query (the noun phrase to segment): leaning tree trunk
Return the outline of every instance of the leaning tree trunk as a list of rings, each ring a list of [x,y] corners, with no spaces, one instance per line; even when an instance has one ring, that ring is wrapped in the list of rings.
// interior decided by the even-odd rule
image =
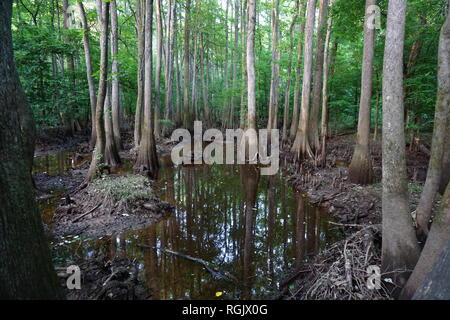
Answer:
[[[437,191],[438,191],[443,167],[443,163],[444,147],[446,143],[445,139],[447,127],[450,97],[450,13],[448,13],[446,21],[441,30],[438,54],[438,85],[437,98],[435,112],[435,120],[432,141],[431,152],[426,181],[422,192],[421,197],[416,213],[417,214],[418,234],[421,237],[428,234],[428,225],[432,213],[432,209]]]
[[[297,132],[299,117],[300,94],[301,84],[301,69],[302,65],[303,45],[305,26],[305,1],[300,1],[299,14],[301,21],[299,35],[297,53],[297,62],[295,83],[294,94],[293,111],[293,115],[289,132],[289,139],[295,139],[295,137]]]
[[[142,132],[142,136],[137,159],[134,168],[139,171],[154,177],[159,166],[157,157],[153,126],[154,120],[151,91],[152,85],[152,35],[153,13],[153,0],[146,0],[145,5],[145,43],[144,58],[145,62],[144,85],[144,118]]]
[[[55,299],[63,297],[51,261],[49,246],[45,236],[39,211],[36,204],[31,175],[32,164],[34,149],[34,123],[31,110],[27,104],[14,63],[11,29],[12,5],[12,0],[0,1],[0,112],[2,116],[2,124],[0,128],[0,184],[2,188],[0,194],[0,231],[0,250],[2,258],[0,270],[0,299]],[[25,124],[23,118],[28,119]]]
[[[98,86],[97,100],[95,121],[96,133],[96,144],[93,153],[91,162],[85,182],[89,182],[97,176],[99,166],[104,162],[105,148],[105,134],[103,114],[103,109],[105,102],[107,87],[108,63],[108,43],[110,2],[102,2],[101,7],[101,19],[100,56],[99,85]]]
[[[361,82],[361,92],[359,113],[357,139],[351,163],[349,167],[349,182],[365,185],[373,183],[373,170],[370,149],[370,128],[371,106],[373,75],[374,45],[374,39],[375,31],[374,27],[369,25],[369,22],[373,13],[370,9],[376,5],[376,0],[366,0],[366,14],[364,26],[364,45],[363,60]]]
[[[113,135],[115,143],[117,150],[122,150],[123,148],[121,139],[120,128],[120,107],[119,84],[119,77],[118,46],[118,20],[117,13],[116,0],[112,0],[110,5],[111,17],[111,40],[112,62],[112,72],[111,93],[112,121],[113,131]]]
[[[382,151],[383,155],[382,164],[382,274],[396,270],[413,270],[419,256],[419,249],[414,230],[410,213],[406,175],[404,124],[403,77],[403,55],[406,8],[406,0],[389,0],[383,71],[383,110]],[[399,288],[404,286],[410,273],[407,271],[395,273],[389,276]]]
[[[435,217],[428,237],[416,266],[401,294],[401,298],[406,299],[411,299],[414,294],[423,282],[424,279],[430,271],[444,249],[448,246],[450,239],[450,183],[447,187],[438,212]]]
[[[311,111],[309,125],[309,139],[311,146],[311,148],[317,152],[320,146],[319,133],[319,118],[321,102],[323,75],[324,47],[325,46],[327,13],[328,9],[328,0],[320,0],[320,6],[318,22],[317,43],[314,73],[314,80],[312,96]]]
[[[96,137],[95,120],[96,98],[95,92],[95,88],[93,74],[90,49],[89,36],[90,31],[86,16],[84,7],[82,2],[78,2],[78,6],[80,11],[80,14],[84,31],[83,34],[83,42],[85,54],[85,58],[87,78],[88,83],[90,103],[91,109],[91,119],[92,125],[91,132],[90,145],[92,149],[95,145]]]
[[[137,10],[136,17],[137,41],[138,55],[137,85],[137,93],[136,106],[134,126],[134,148],[138,148],[140,143],[142,131],[143,114],[144,96],[144,47],[145,43],[144,32],[145,27],[144,23],[145,15],[144,6],[145,0],[137,0],[136,3]]]
[[[310,101],[311,77],[312,68],[313,48],[313,39],[315,16],[316,0],[309,0],[307,7],[307,14],[305,30],[304,64],[303,81],[302,92],[301,111],[300,118],[295,139],[291,150],[297,160],[306,154],[311,157],[313,157],[312,151],[309,143],[308,136],[309,107]]]

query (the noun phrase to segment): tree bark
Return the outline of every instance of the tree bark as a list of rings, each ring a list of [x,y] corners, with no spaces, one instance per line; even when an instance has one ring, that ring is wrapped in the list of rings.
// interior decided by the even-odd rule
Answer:
[[[283,118],[282,137],[282,141],[285,142],[288,140],[288,128],[287,130],[289,120],[290,100],[291,85],[292,69],[292,58],[294,46],[294,30],[299,14],[300,0],[296,0],[296,9],[295,14],[292,20],[289,31],[290,43],[288,62],[288,71],[286,83],[284,107]]]
[[[248,0],[248,15],[247,38],[247,70],[248,74],[247,81],[248,92],[247,95],[248,99],[247,104],[248,105],[247,120],[248,128],[256,130],[256,87],[255,64],[255,54],[254,50],[255,42],[255,33],[256,11],[256,0]]]
[[[0,111],[2,115],[2,124],[0,128],[0,184],[2,188],[0,195],[1,206],[0,214],[0,250],[2,257],[2,265],[0,269],[0,299],[54,299],[63,298],[51,261],[49,246],[45,236],[39,211],[36,205],[31,175],[32,162],[34,150],[34,122],[19,80],[13,56],[13,48],[11,30],[12,4],[11,0],[0,1]],[[23,122],[23,117],[27,118],[27,123]],[[28,127],[24,128],[25,123]]]
[[[326,33],[325,28],[327,19],[328,5],[328,0],[320,0],[320,6],[318,22],[317,40],[316,57],[314,62],[315,64],[313,79],[314,82],[313,87],[311,109],[309,124],[309,140],[312,150],[318,151],[320,147],[319,132],[319,118],[322,94],[323,80],[323,71],[324,53]]]
[[[193,126],[192,119],[190,111],[189,94],[189,81],[190,77],[189,58],[189,50],[190,28],[190,10],[191,0],[186,0],[185,15],[184,38],[184,84],[183,88],[184,96],[183,100],[184,104],[183,111],[184,128],[189,130],[193,130]]]
[[[327,24],[327,30],[325,42],[324,57],[323,77],[322,100],[321,128],[321,160],[323,165],[327,164],[326,163],[326,140],[328,136],[328,121],[329,117],[328,112],[328,101],[329,103],[328,90],[329,68],[331,60],[330,49],[331,35],[332,21],[332,17],[329,13]],[[330,0],[329,8],[332,8],[333,4],[333,0]]]
[[[88,83],[90,103],[91,109],[91,119],[92,125],[91,132],[90,145],[92,149],[95,145],[96,136],[95,121],[96,97],[95,88],[91,58],[90,47],[90,43],[89,39],[90,32],[83,3],[78,1],[78,6],[80,11],[80,15],[84,31],[83,34],[83,43],[85,54],[85,58],[87,78]]]
[[[156,0],[156,12],[157,34],[157,42],[156,40],[157,48],[156,70],[155,87],[155,102],[156,100],[155,109],[155,122],[154,124],[155,138],[160,138],[160,126],[161,98],[160,89],[162,62],[162,57],[163,35],[162,27],[161,6],[161,0]]]
[[[414,294],[423,282],[426,276],[431,270],[438,259],[440,254],[444,251],[450,240],[450,185],[448,185],[439,209],[434,219],[430,232],[415,268],[402,292],[401,297],[403,299],[411,299]],[[443,279],[433,279],[439,281]]]
[[[116,150],[122,150],[123,148],[121,138],[120,127],[120,98],[119,94],[120,82],[119,77],[118,46],[118,22],[116,0],[112,0],[110,4],[111,18],[111,42],[112,64],[111,98],[112,118],[113,134]]]
[[[144,97],[144,51],[145,41],[144,34],[145,26],[144,22],[145,18],[145,12],[144,8],[145,4],[145,0],[136,0],[137,14],[136,13],[137,36],[138,58],[137,85],[137,90],[136,109],[135,114],[134,137],[134,147],[138,148],[140,143],[142,132],[143,113]]]
[[[416,213],[418,228],[417,232],[420,237],[426,236],[429,230],[428,226],[436,194],[438,191],[443,168],[444,147],[446,143],[445,138],[447,129],[450,95],[450,12],[447,16],[446,21],[441,30],[439,43],[438,56],[438,85],[433,134],[430,159],[428,168],[426,181],[422,192],[421,197]]]
[[[364,32],[364,45],[363,60],[361,80],[361,91],[359,112],[357,138],[355,148],[349,168],[349,181],[353,183],[365,185],[373,183],[373,170],[370,149],[370,129],[371,107],[373,76],[374,45],[375,33],[374,27],[368,25],[371,15],[374,13],[368,9],[376,5],[376,0],[366,0]]]
[[[112,84],[107,84],[107,88],[105,101],[104,106],[104,116],[105,138],[105,146],[104,163],[111,167],[115,167],[119,166],[121,162],[117,147],[116,142],[114,138],[113,113],[111,101],[112,101],[111,97],[112,91]]]
[[[149,175],[154,177],[159,166],[157,157],[153,126],[154,122],[154,112],[152,104],[152,96],[151,92],[152,86],[152,35],[153,13],[153,0],[145,0],[145,24],[146,28],[144,33],[145,37],[144,58],[145,62],[144,85],[144,115],[143,120],[142,136],[137,159],[134,166],[135,170]]]
[[[72,136],[74,132],[73,133],[73,129],[72,122],[73,120],[70,114],[65,113],[62,114],[62,118],[65,134],[68,136]],[[63,29],[68,30],[69,29],[68,0],[62,0],[63,20]],[[67,56],[67,68],[69,72],[69,76],[73,84],[75,85],[74,76],[74,60],[72,55]],[[68,43],[70,42],[68,36],[64,36],[64,42]]]
[[[279,12],[280,0],[272,0],[272,51],[271,82],[269,100],[269,114],[267,128],[269,130],[273,129],[277,129],[278,98],[279,74],[279,50],[278,46],[279,32]]]
[[[296,135],[291,151],[297,160],[307,154],[308,156],[313,157],[312,151],[309,142],[308,138],[310,93],[311,85],[312,62],[313,54],[313,39],[315,16],[316,0],[308,0],[305,31],[304,56],[304,66],[302,90],[301,113]]]
[[[105,154],[105,132],[103,114],[104,113],[103,108],[104,107],[107,89],[108,61],[108,45],[109,23],[109,10],[110,2],[101,2],[101,8],[97,14],[101,16],[100,21],[101,32],[100,39],[100,60],[99,81],[97,97],[96,114],[95,120],[96,122],[96,144],[94,149],[90,166],[85,182],[88,182],[94,179],[98,173],[98,166],[103,163]]]
[[[406,11],[407,2],[403,0],[389,0],[383,71],[383,103],[382,180],[382,273],[391,272],[395,270],[413,270],[419,256],[419,249],[414,230],[410,213],[406,175],[404,124],[403,77],[403,55]],[[405,271],[395,273],[392,277],[395,284],[400,288],[404,286],[411,272]]]
[[[203,33],[201,33],[200,36],[200,47],[201,45],[200,54],[200,74],[202,85],[203,104],[204,108],[204,120],[208,127],[210,124],[210,114],[208,98],[208,91],[207,82],[205,81],[204,60],[204,53],[205,49],[204,46]]]
[[[301,20],[300,27],[298,42],[297,55],[296,79],[295,82],[294,94],[293,115],[290,128],[289,138],[294,140],[297,132],[299,117],[300,94],[301,90],[301,69],[302,65],[303,45],[305,26],[305,17],[306,13],[305,6],[306,1],[300,1],[299,16]]]
[[[246,125],[246,107],[247,85],[247,73],[246,50],[246,41],[247,37],[246,30],[246,23],[248,14],[247,9],[247,0],[242,0],[241,11],[241,21],[242,55],[242,88],[241,95],[240,118],[240,129],[244,129]]]

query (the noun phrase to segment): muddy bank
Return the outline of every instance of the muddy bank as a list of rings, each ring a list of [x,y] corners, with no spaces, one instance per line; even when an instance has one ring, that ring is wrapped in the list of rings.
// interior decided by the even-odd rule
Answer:
[[[145,284],[142,275],[139,271],[139,264],[128,259],[115,258],[111,260],[107,256],[99,255],[87,261],[73,261],[71,265],[77,265],[80,269],[82,277],[80,289],[68,289],[67,282],[68,277],[67,270],[69,266],[57,269],[57,273],[62,287],[68,300],[141,300],[148,299],[152,294]]]
[[[294,164],[292,154],[286,151],[283,155],[286,160],[286,166],[290,176],[288,180],[295,188],[307,193],[313,202],[326,208],[340,223],[367,224],[381,224],[381,149],[380,140],[372,143],[372,157],[375,179],[375,184],[362,186],[348,182],[348,165],[350,164],[354,146],[354,135],[348,135],[335,137],[329,140],[327,146],[327,158],[326,165],[322,167],[317,166],[311,161],[303,161],[300,165]],[[407,151],[407,169],[411,203],[413,208],[417,204],[426,175],[428,156],[420,151]]]
[[[348,182],[348,166],[351,161],[354,145],[354,135],[334,137],[328,141],[326,166],[318,167],[311,161],[304,161],[299,165],[293,163],[292,155],[287,151],[283,154],[290,177],[288,181],[296,188],[304,192],[311,198],[312,202],[324,207],[339,222],[331,223],[333,227],[341,230],[346,235],[344,239],[326,248],[311,261],[303,264],[292,272],[282,283],[277,299],[392,299],[389,290],[383,286],[380,290],[367,290],[366,282],[367,278],[366,269],[371,265],[381,265],[381,198],[382,194],[381,175],[381,148],[380,141],[372,142],[372,157],[375,176],[375,183],[367,186],[356,185]],[[419,150],[407,150],[407,168],[412,216],[414,220],[414,211],[419,201],[426,174],[428,162],[428,154]]]
[[[173,206],[159,199],[154,193],[154,184],[144,176],[127,174],[122,176],[112,175],[95,180],[82,190],[65,199],[64,203],[59,206],[54,215],[52,228],[53,234],[57,236],[72,235],[78,235],[82,237],[99,237],[143,228],[159,220],[164,216],[173,212]]]

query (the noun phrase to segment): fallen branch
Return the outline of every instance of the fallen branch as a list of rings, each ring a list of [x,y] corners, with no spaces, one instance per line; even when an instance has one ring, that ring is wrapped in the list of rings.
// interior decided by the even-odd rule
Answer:
[[[84,213],[78,217],[73,220],[72,223],[79,221],[79,220],[85,216],[86,216],[94,211],[101,206],[101,203],[100,203],[92,209],[85,213]]]
[[[208,272],[212,274],[215,279],[224,279],[230,282],[236,283],[237,279],[233,276],[227,272],[222,272],[219,270],[215,268],[209,263],[199,258],[197,258],[187,255],[168,249],[151,246],[142,244],[138,244],[137,246],[143,248],[160,250],[161,252],[170,254],[181,257],[188,260],[195,262],[202,265]]]

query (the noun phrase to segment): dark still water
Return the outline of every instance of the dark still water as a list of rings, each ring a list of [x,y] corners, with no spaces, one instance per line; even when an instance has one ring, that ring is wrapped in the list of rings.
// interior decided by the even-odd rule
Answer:
[[[329,225],[329,217],[323,209],[309,204],[308,199],[288,186],[281,173],[274,176],[261,176],[259,168],[249,165],[214,165],[172,166],[169,158],[163,158],[158,180],[158,193],[162,199],[176,206],[174,214],[154,225],[143,229],[96,239],[66,238],[62,243],[54,243],[54,253],[60,264],[81,258],[85,260],[100,252],[112,258],[117,257],[134,260],[152,291],[154,299],[214,299],[218,296],[228,299],[249,298],[253,299],[270,297],[277,289],[287,272],[315,254],[328,243],[336,242],[338,235]],[[228,281],[214,276],[198,263],[163,251],[138,248],[138,244],[164,248],[206,261],[222,272],[230,274],[236,281]],[[55,163],[71,163],[70,159]],[[66,160],[66,154],[59,157]],[[42,159],[36,158],[37,164]]]

